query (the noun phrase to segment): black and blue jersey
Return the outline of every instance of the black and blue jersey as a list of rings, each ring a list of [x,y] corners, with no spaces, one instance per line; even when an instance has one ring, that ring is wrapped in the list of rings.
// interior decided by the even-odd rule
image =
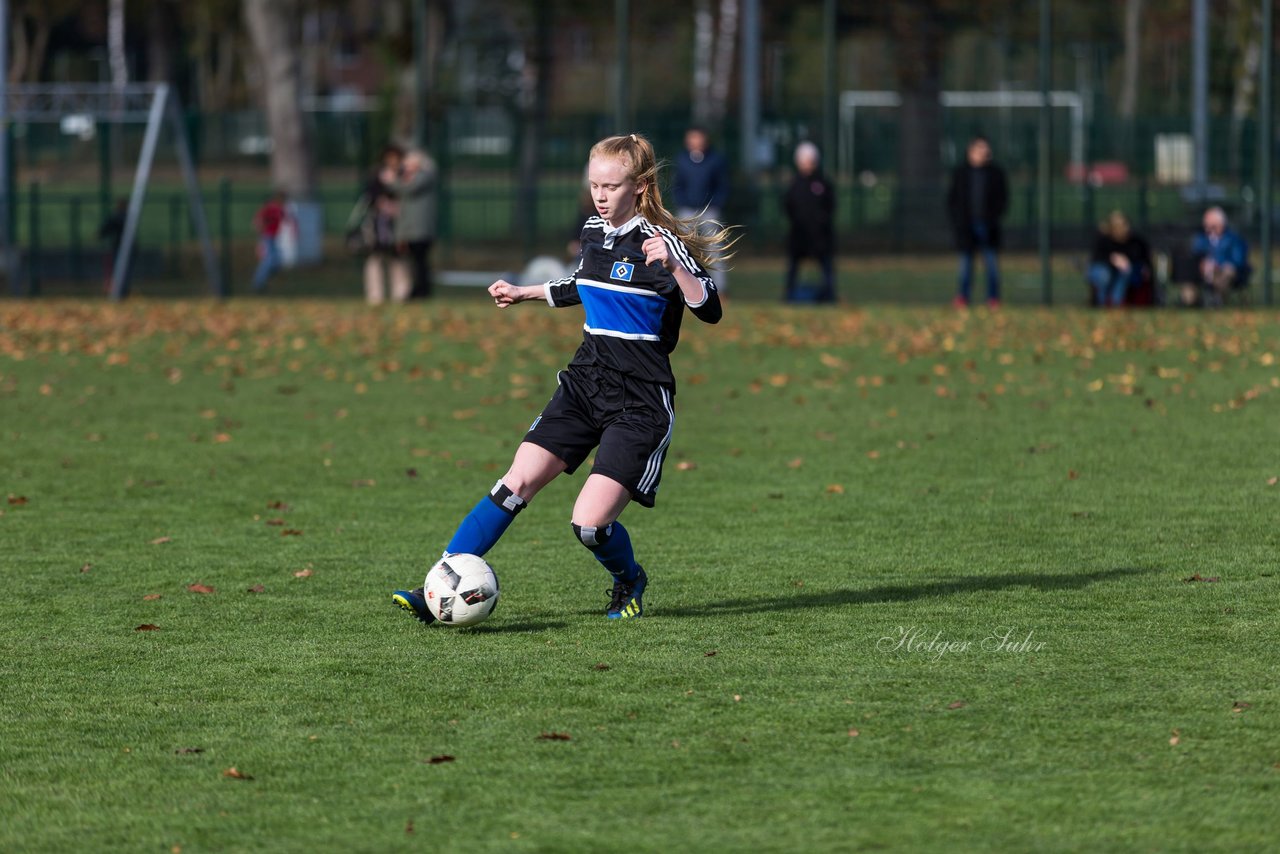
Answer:
[[[702,321],[716,324],[723,314],[713,279],[696,261],[678,236],[638,215],[616,229],[596,215],[586,220],[581,233],[582,256],[578,267],[571,276],[545,284],[546,299],[554,308],[582,304],[585,314],[583,342],[569,365],[603,367],[674,390],[675,382],[668,356],[677,346],[685,306]],[[699,302],[688,302],[673,275],[657,262],[646,266],[642,244],[656,235],[665,240],[669,254],[702,283],[703,293]]]

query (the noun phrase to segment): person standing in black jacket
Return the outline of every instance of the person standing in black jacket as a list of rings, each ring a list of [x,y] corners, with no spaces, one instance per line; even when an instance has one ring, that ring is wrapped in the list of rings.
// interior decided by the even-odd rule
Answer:
[[[1001,245],[1001,220],[1008,208],[1008,188],[1004,170],[993,160],[991,147],[987,139],[979,135],[972,138],[968,145],[965,161],[954,169],[947,197],[947,209],[955,235],[956,245],[961,257],[958,292],[952,303],[958,307],[966,307],[970,304],[975,252],[982,252],[987,277],[987,302],[989,307],[998,307],[1000,302],[1000,278],[997,255]]]
[[[795,152],[796,174],[784,197],[785,212],[790,222],[785,300],[791,302],[797,299],[797,274],[799,263],[803,258],[811,258],[817,261],[822,270],[822,284],[813,301],[826,303],[835,302],[834,251],[835,242],[834,231],[835,195],[833,184],[821,173],[819,149],[811,142],[801,142]]]

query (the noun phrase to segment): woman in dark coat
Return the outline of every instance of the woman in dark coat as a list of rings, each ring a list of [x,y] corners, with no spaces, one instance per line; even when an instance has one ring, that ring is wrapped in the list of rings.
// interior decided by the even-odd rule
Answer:
[[[817,261],[822,271],[822,286],[814,298],[816,302],[835,302],[834,261],[834,226],[835,194],[833,184],[821,173],[819,151],[812,142],[803,142],[797,148],[795,154],[796,175],[784,198],[784,206],[790,225],[785,299],[790,302],[797,299],[797,274],[799,263],[803,258],[811,258]]]

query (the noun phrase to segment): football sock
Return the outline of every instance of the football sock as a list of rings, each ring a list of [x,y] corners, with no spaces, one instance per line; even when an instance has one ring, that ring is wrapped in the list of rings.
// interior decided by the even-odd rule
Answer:
[[[462,521],[446,548],[448,554],[466,553],[482,557],[494,546],[517,515],[526,505],[525,501],[514,494],[500,479],[487,496],[481,499]]]
[[[628,582],[634,579],[640,570],[635,561],[631,540],[627,531],[620,522],[616,521],[603,528],[573,525],[574,531],[585,546],[589,549],[604,568],[617,579]]]

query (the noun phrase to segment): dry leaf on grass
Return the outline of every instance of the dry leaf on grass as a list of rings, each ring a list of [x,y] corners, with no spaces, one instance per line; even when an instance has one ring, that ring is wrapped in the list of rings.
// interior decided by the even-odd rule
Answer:
[[[188,585],[187,590],[194,593],[203,594],[212,594],[216,592],[215,588],[201,583],[195,583]]]
[[[225,770],[222,776],[232,779],[248,781],[255,779],[251,776],[243,773],[233,766]]]
[[[160,536],[148,542],[153,545],[158,545],[168,543],[172,541],[172,538],[168,536]]]
[[[544,732],[537,736],[538,740],[563,741],[568,741],[572,739],[569,734],[564,732]]]
[[[160,629],[159,625],[151,624],[143,624],[135,627],[135,631],[156,631]]]

